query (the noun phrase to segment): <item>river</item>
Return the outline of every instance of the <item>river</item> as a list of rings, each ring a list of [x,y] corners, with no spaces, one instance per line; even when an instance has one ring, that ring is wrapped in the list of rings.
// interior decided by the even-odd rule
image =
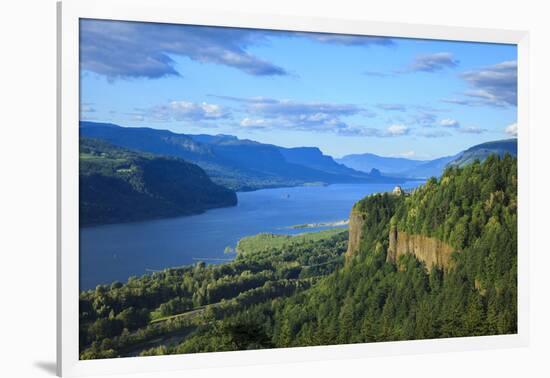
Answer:
[[[327,186],[306,186],[287,188],[268,189],[238,193],[238,206],[211,210],[198,215],[147,221],[80,228],[80,290],[92,289],[99,284],[108,284],[117,280],[123,282],[130,277],[170,267],[192,264],[199,260],[209,262],[222,262],[235,256],[223,252],[227,246],[234,247],[240,238],[264,232],[293,234],[320,230],[328,227],[292,229],[292,225],[312,224],[341,221],[348,218],[350,210],[354,203],[369,194],[380,192],[391,191],[395,184],[336,184]],[[416,186],[421,182],[408,182],[401,186],[407,190]]]

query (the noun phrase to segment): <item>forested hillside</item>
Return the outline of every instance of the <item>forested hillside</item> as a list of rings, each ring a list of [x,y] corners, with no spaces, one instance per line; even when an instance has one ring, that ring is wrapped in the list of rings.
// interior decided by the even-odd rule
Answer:
[[[139,354],[170,353],[273,347],[271,332],[262,321],[254,318],[259,310],[287,297],[307,289],[342,265],[347,243],[347,231],[324,232],[311,238],[298,237],[280,246],[280,241],[274,236],[276,247],[269,248],[266,239],[262,244],[262,249],[254,251],[247,249],[230,263],[215,265],[201,263],[191,266],[171,269],[138,278],[134,277],[124,284],[117,282],[108,285],[100,285],[94,290],[85,291],[80,294],[80,354],[82,359],[115,357]],[[149,350],[154,344],[159,346]],[[223,341],[216,337],[222,335]]]
[[[237,201],[236,194],[232,191],[213,183],[200,167],[176,158],[159,157],[149,154],[135,152],[111,145],[103,141],[87,138],[80,138],[80,225],[112,223],[141,220],[162,217],[195,214],[211,208],[236,205]]]
[[[477,162],[464,168],[448,168],[440,180],[432,179],[410,196],[395,196],[387,193],[371,196],[356,204],[356,208],[365,215],[364,235],[358,252],[345,268],[336,272],[308,291],[293,297],[274,310],[274,328],[280,331],[273,334],[276,345],[306,345],[467,336],[516,333],[517,329],[517,160],[508,155],[502,159],[494,154],[482,164]],[[412,234],[424,234],[438,238],[451,244],[455,249],[453,264],[444,270],[424,265],[412,255],[402,256],[396,265],[387,262],[388,236],[391,224]]]
[[[440,179],[431,179],[412,193],[401,195],[387,193],[371,195],[355,204],[353,211],[360,215],[362,231],[357,249],[343,261],[343,254],[347,247],[347,233],[327,234],[325,238],[312,237],[296,243],[265,236],[243,243],[246,251],[230,263],[213,266],[202,265],[170,270],[87,292],[81,293],[81,358],[113,357],[136,354],[147,355],[385,341],[504,334],[517,332],[517,160],[509,155],[502,158],[494,154],[482,163],[476,162],[463,168],[449,167]],[[387,258],[390,231],[393,227],[410,234],[435,238],[453,247],[452,262],[442,267],[427,266],[413,254],[402,255],[394,262]],[[270,239],[277,239],[270,248]]]

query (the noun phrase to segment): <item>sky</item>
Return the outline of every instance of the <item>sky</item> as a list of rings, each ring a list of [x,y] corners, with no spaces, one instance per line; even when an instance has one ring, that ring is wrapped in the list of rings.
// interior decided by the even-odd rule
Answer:
[[[313,146],[334,157],[367,152],[387,156],[428,159],[451,155],[482,142],[515,137],[517,133],[517,47],[513,45],[262,30],[83,19],[80,23],[80,120],[109,122],[128,127],[150,127],[188,134],[225,134],[286,147]]]

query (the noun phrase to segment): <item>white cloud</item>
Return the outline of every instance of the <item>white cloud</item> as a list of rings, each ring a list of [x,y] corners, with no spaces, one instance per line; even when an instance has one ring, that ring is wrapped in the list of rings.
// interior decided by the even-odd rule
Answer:
[[[200,121],[217,120],[229,117],[229,112],[219,105],[204,102],[198,103],[183,100],[173,101],[166,104],[154,106],[148,109],[141,109],[135,114],[145,120],[149,119],[157,121]]]
[[[89,19],[81,21],[80,28],[80,62],[82,69],[103,75],[112,80],[119,78],[135,78],[140,77],[153,79],[171,75],[180,76],[173,56],[184,56],[196,62],[218,64],[232,67],[248,74],[258,76],[276,76],[288,74],[284,69],[249,52],[252,46],[265,43],[270,32],[256,31],[251,29],[225,28],[185,25],[133,22]]]
[[[95,113],[96,111],[96,110],[91,103],[82,103],[80,107],[80,112],[83,113]]]
[[[241,110],[233,109],[234,112],[240,111],[243,115],[237,125],[244,128],[293,130],[328,133],[345,136],[352,136],[375,137],[379,138],[404,136],[409,134],[410,128],[399,122],[392,123],[387,127],[371,127],[359,125],[350,125],[345,118],[352,116],[371,118],[375,116],[369,109],[355,104],[346,104],[315,102],[304,102],[285,99],[278,99],[262,97],[241,98],[237,97],[210,95],[214,97],[242,104]]]
[[[410,130],[407,126],[400,124],[396,124],[389,126],[386,130],[389,135],[394,136],[400,136],[408,134]]]
[[[409,134],[411,129],[405,125],[399,124],[394,124],[384,128],[378,128],[358,126],[352,126],[346,125],[337,129],[337,133],[340,135],[349,136],[353,136],[374,137],[378,138],[397,137],[404,136]]]
[[[412,150],[408,151],[406,151],[399,154],[398,155],[398,156],[406,158],[410,158],[415,157],[417,156],[416,152]]]
[[[143,122],[145,121],[145,117],[142,115],[138,114],[134,114],[130,116],[133,121],[139,122]]]
[[[517,123],[514,123],[509,125],[504,129],[505,133],[511,136],[517,137],[518,131],[518,127]]]
[[[184,118],[208,118],[213,119],[225,117],[225,113],[219,105],[206,103],[206,102],[199,103],[195,103],[186,101],[171,101],[166,109],[173,113],[175,118],[179,117]]]
[[[437,53],[420,55],[416,57],[409,67],[399,72],[405,73],[408,72],[428,72],[432,73],[435,72],[440,71],[446,68],[452,68],[456,67],[459,63],[459,61],[455,59],[452,53],[446,52],[441,52]]]
[[[393,104],[385,103],[387,104],[382,103],[380,104],[375,105],[380,109],[388,111],[398,111],[402,112],[406,111],[406,106],[402,104]]]
[[[416,113],[417,114],[412,114],[408,115],[408,119],[409,121],[407,123],[419,125],[424,127],[428,127],[433,126],[437,119],[436,115],[430,112],[422,110],[421,110]]]
[[[394,44],[393,39],[388,37],[362,36],[327,33],[294,32],[293,34],[296,36],[308,38],[315,41],[323,43],[350,46],[369,46],[373,45],[388,46],[393,46]]]
[[[451,133],[446,130],[442,129],[429,128],[425,129],[421,129],[416,131],[415,135],[416,135],[427,138],[437,138],[448,137],[452,135]]]
[[[345,135],[358,135],[356,131],[347,123],[343,119],[350,116],[359,115],[366,117],[374,117],[373,113],[363,107],[352,104],[345,104],[314,102],[303,102],[286,99],[277,99],[261,97],[244,98],[221,96],[213,96],[242,104],[241,112],[245,115],[239,124],[243,127],[270,128],[320,132],[330,132]]]
[[[448,118],[440,120],[439,125],[443,127],[450,128],[457,128],[461,125],[460,124],[457,120]]]
[[[240,126],[247,128],[264,128],[268,127],[273,126],[273,123],[269,120],[264,119],[260,118],[251,118],[245,117],[239,122]]]
[[[84,102],[80,104],[80,119],[83,120],[92,120],[96,118],[95,116],[96,110],[92,103],[88,103]]]
[[[477,126],[468,126],[466,127],[462,127],[457,130],[461,133],[470,134],[481,134],[486,132],[488,130]]]
[[[517,102],[517,61],[506,61],[479,70],[466,72],[461,75],[464,80],[473,88],[463,94],[474,99],[483,104],[487,104],[495,106],[516,106]]]

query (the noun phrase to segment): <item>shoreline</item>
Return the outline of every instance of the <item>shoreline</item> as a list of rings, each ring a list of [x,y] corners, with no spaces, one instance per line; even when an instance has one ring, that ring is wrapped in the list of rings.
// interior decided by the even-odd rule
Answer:
[[[348,226],[349,224],[349,219],[346,219],[337,221],[329,222],[325,222],[311,223],[301,224],[290,226],[279,228],[282,229],[305,229],[331,227],[337,228],[338,227]]]
[[[212,210],[231,208],[239,205],[238,198],[237,196],[237,203],[233,205],[209,207],[202,210],[179,215],[161,216],[157,216],[148,218],[132,220],[120,222],[113,222],[97,223],[82,225],[79,224],[79,230],[86,229],[108,226],[139,223],[185,217],[190,217],[200,215]],[[361,185],[384,184],[394,184],[394,182],[374,182],[366,183],[343,182],[341,183],[326,183],[317,185],[313,185],[306,183],[301,185],[268,187],[241,191],[234,191],[237,195],[241,193],[249,193],[264,190],[291,188],[297,188],[302,187],[307,188],[324,187],[328,187],[336,185]],[[420,182],[426,180],[418,179],[406,179],[402,182]],[[294,226],[290,226],[287,228],[291,228]],[[286,229],[287,227],[281,228]]]
[[[208,265],[215,264],[208,261],[220,261],[215,265],[230,263],[234,261],[238,256],[242,252],[238,250],[239,243],[244,240],[248,240],[268,236],[274,239],[279,238],[283,239],[302,238],[306,235],[319,235],[334,230],[340,230],[340,232],[335,232],[334,235],[347,231],[347,228],[341,227],[333,227],[320,230],[295,234],[278,234],[261,232],[257,234],[242,237],[233,248],[233,252],[223,254],[229,258],[197,257],[192,257],[193,263],[166,267],[162,269],[145,269],[145,273],[135,276],[141,278],[147,276],[151,276],[157,273],[161,273],[167,270],[174,269],[183,269],[192,267],[200,263]],[[104,286],[109,287],[115,283],[128,284],[130,277],[124,281],[116,280],[104,283],[98,283],[95,287],[86,289],[79,289],[79,293],[81,293],[95,290],[96,286]],[[334,236],[329,234],[327,237]]]
[[[92,264],[85,270],[80,269],[81,283],[80,287],[84,291],[93,289],[98,285],[109,285],[115,282],[126,282],[129,277],[146,275],[146,269],[158,271],[174,267],[193,265],[193,261],[210,259],[211,263],[226,262],[220,259],[234,258],[234,253],[224,253],[224,249],[228,246],[234,248],[242,237],[252,236],[264,233],[270,233],[288,235],[295,235],[301,233],[312,233],[331,228],[344,228],[348,225],[346,217],[354,203],[350,203],[350,206],[345,213],[334,214],[331,221],[326,221],[328,213],[321,217],[322,221],[305,223],[294,223],[291,218],[285,219],[286,226],[269,225],[267,224],[262,227],[256,227],[243,234],[239,232],[233,233],[236,237],[221,241],[212,249],[199,248],[193,253],[174,251],[170,258],[157,264],[157,260],[152,257],[144,259],[142,263],[136,264],[137,269],[113,268],[113,273],[103,273],[100,267],[90,272],[90,267],[95,267],[95,261],[108,259],[114,265],[124,264],[122,260],[118,261],[111,260],[119,252],[110,248],[110,244],[103,242],[99,245],[106,250],[89,250],[86,255]],[[213,219],[221,218],[226,219],[244,202],[240,197],[237,206],[210,209],[200,214],[141,221],[98,225],[80,228],[81,235],[91,235],[86,232],[105,234],[117,234],[120,226],[124,235],[126,225],[131,228],[133,224],[138,224],[137,228],[148,227],[156,229],[169,229],[173,222],[180,222],[184,224],[195,224],[194,216],[207,216]],[[380,192],[391,191],[392,183],[383,183],[381,184],[331,184],[324,187],[356,187],[355,191],[364,192],[358,199],[370,194],[371,191]],[[270,196],[278,198],[285,193],[285,189],[271,192]],[[415,186],[423,181],[410,181],[407,186]],[[291,188],[308,191],[308,187],[301,186]],[[238,228],[244,231],[249,229],[234,225],[232,229]],[[100,257],[96,258],[89,254],[96,251]],[[84,248],[89,249],[88,244],[80,247],[80,254]],[[175,243],[169,249],[178,249]],[[174,258],[181,253],[183,258]],[[129,273],[117,275],[116,271],[123,273]],[[261,189],[268,192],[273,189]],[[292,191],[290,195],[294,198]],[[316,217],[316,213],[311,213]],[[202,221],[197,218],[197,222]]]

